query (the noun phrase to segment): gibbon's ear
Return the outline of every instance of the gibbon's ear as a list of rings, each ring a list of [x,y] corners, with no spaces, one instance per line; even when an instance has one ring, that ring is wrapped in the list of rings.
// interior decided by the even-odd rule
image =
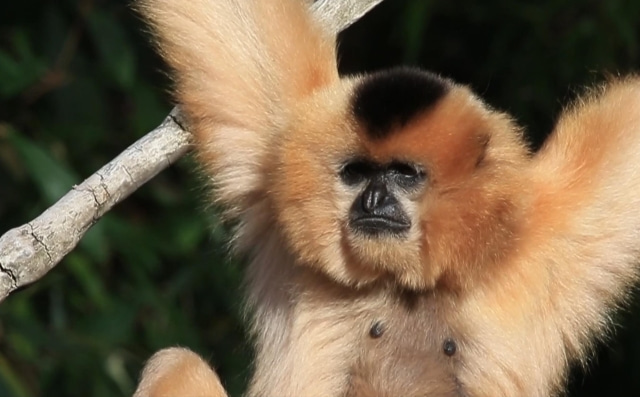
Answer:
[[[142,373],[140,382],[133,397],[177,397],[181,396],[216,397],[228,397],[218,377],[208,364],[192,351],[182,348],[168,348],[155,353],[148,361]]]
[[[165,0],[139,0],[135,6],[151,27],[160,53],[172,70],[176,100],[187,119],[189,129],[195,136],[196,148],[205,172],[214,176],[218,199],[229,208],[244,209],[246,201],[264,188],[265,156],[273,140],[290,121],[292,111],[298,101],[318,89],[339,79],[335,51],[335,35],[324,30],[311,14],[308,1],[292,0],[269,1],[255,0],[229,1],[194,0],[185,1]]]

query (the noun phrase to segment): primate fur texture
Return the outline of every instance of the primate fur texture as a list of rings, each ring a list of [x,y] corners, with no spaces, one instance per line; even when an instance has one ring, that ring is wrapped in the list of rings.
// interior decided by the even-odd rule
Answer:
[[[158,48],[173,73],[175,97],[188,121],[203,170],[211,179],[215,199],[238,224],[234,246],[249,256],[247,292],[256,347],[255,368],[248,397],[544,397],[561,393],[570,364],[587,360],[593,343],[607,331],[609,317],[636,281],[640,242],[640,78],[615,78],[585,94],[565,110],[541,151],[531,154],[511,117],[487,106],[465,86],[419,69],[399,68],[367,75],[339,77],[336,64],[335,39],[308,11],[309,3],[301,0],[140,0],[137,7],[154,32]],[[135,397],[222,396],[226,395],[210,366],[189,350],[169,349],[157,353],[148,363]]]

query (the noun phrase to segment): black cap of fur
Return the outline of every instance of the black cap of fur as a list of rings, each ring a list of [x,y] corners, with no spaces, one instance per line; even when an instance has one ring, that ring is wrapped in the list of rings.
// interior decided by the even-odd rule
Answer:
[[[418,114],[428,109],[436,103],[448,92],[450,85],[449,81],[432,73],[415,68],[399,67],[366,76],[355,89],[351,102],[352,110],[357,120],[363,122],[370,137],[374,139],[381,139],[389,135],[396,128],[404,125]]]

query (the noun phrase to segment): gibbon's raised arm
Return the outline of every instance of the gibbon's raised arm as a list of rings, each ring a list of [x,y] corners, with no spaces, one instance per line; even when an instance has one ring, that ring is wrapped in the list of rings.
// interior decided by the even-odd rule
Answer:
[[[135,5],[152,28],[160,53],[173,71],[175,97],[188,120],[190,130],[195,136],[197,153],[206,172],[215,176],[214,183],[217,189],[216,199],[232,212],[246,209],[248,201],[255,200],[264,191],[265,156],[290,121],[292,107],[301,98],[338,79],[335,50],[335,36],[326,32],[312,19],[308,9],[309,2],[297,0],[264,1],[254,0],[221,1],[211,0],[192,0],[185,2],[169,0],[140,0]]]
[[[196,145],[203,170],[212,178],[216,197],[239,220],[234,245],[248,254],[247,292],[256,349],[255,370],[247,394],[252,397],[370,397],[374,396],[439,397],[547,397],[562,390],[570,363],[586,359],[590,344],[606,331],[609,310],[621,303],[629,286],[636,280],[640,227],[640,81],[636,78],[619,79],[584,97],[560,116],[556,129],[540,152],[531,156],[516,125],[509,116],[488,107],[466,87],[432,73],[410,68],[397,68],[368,75],[338,78],[333,35],[326,34],[308,13],[309,2],[294,0],[142,0],[138,7],[153,28],[160,51],[173,71],[176,96],[196,137]],[[177,390],[216,396],[224,394],[215,375],[194,353],[174,349],[157,353],[147,365],[136,397],[163,397]]]
[[[640,81],[636,75],[624,78],[614,79],[592,90],[565,111],[553,133],[533,161],[532,169],[535,192],[527,232],[526,249],[537,263],[544,264],[551,287],[550,296],[569,353],[573,356],[584,357],[583,353],[590,336],[602,334],[609,320],[608,316],[611,309],[624,301],[632,284],[636,282],[640,263]]]

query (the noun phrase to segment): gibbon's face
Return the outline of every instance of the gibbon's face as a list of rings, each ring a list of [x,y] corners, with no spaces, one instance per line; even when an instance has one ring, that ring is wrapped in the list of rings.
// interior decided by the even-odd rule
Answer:
[[[464,87],[430,73],[414,69],[399,68],[362,77],[341,80],[341,84],[320,91],[295,108],[296,119],[283,137],[271,183],[278,220],[286,240],[303,265],[319,269],[338,281],[351,285],[363,285],[382,277],[393,277],[404,286],[415,289],[431,288],[466,254],[482,259],[486,255],[495,255],[482,247],[493,245],[492,236],[501,231],[500,221],[496,224],[494,216],[506,216],[508,203],[499,197],[504,190],[500,177],[510,165],[523,160],[525,152],[516,129],[507,117],[489,110]]]

